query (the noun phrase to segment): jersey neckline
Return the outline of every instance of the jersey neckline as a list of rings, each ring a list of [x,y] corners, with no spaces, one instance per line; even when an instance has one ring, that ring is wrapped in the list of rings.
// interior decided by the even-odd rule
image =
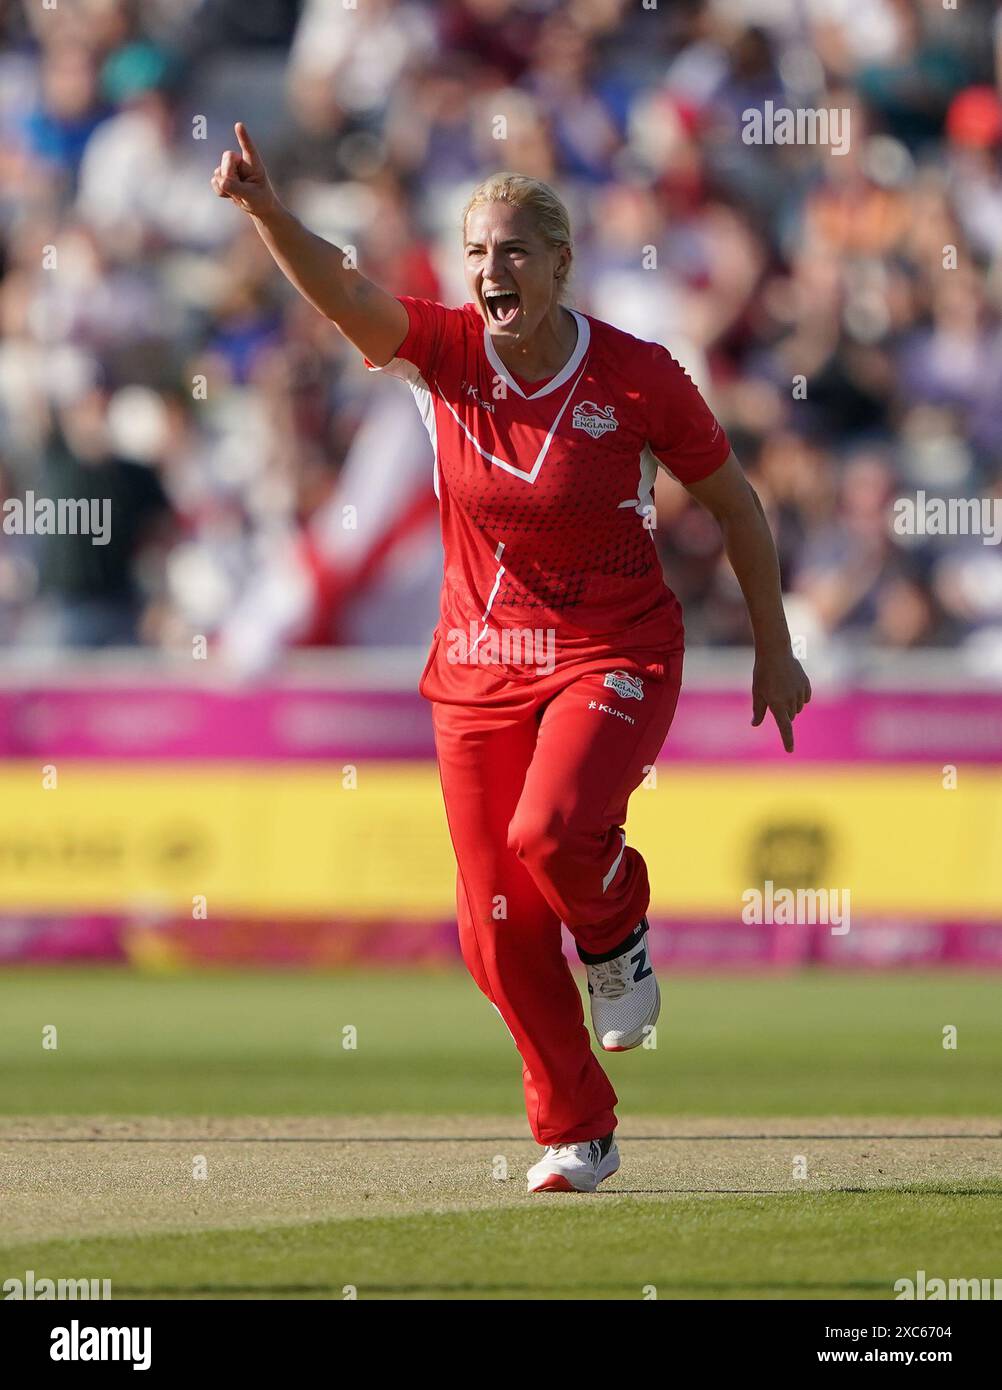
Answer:
[[[518,396],[530,400],[542,398],[560,387],[570,378],[580,365],[588,349],[590,341],[590,325],[587,318],[574,309],[570,309],[577,326],[577,342],[568,360],[558,373],[540,386],[538,390],[527,392],[510,373],[496,352],[487,325],[483,329],[485,354],[495,371]]]

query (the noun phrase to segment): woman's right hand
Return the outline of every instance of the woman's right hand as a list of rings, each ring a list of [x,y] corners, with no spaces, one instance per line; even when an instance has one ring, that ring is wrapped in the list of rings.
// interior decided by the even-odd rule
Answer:
[[[409,332],[409,315],[402,302],[367,279],[341,249],[308,230],[274,193],[263,162],[243,122],[234,126],[241,152],[226,151],[210,182],[218,197],[227,198],[256,220],[256,231],[289,282],[377,367],[388,365]]]
[[[211,179],[211,185],[218,196],[229,199],[244,211],[255,218],[264,218],[278,207],[278,200],[271,185],[263,162],[243,122],[235,124],[235,131],[240,147],[240,154],[226,150]]]

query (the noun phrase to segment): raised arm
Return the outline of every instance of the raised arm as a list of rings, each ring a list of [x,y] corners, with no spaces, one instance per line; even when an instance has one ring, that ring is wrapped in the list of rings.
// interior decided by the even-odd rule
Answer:
[[[406,337],[410,323],[403,304],[355,270],[345,266],[343,251],[310,231],[277,199],[260,156],[243,122],[234,126],[241,153],[226,150],[210,181],[216,194],[229,199],[252,218],[260,236],[289,282],[377,367],[389,362]]]
[[[799,662],[793,656],[789,632],[783,610],[778,559],[770,529],[758,497],[732,452],[724,464],[702,481],[689,484],[687,490],[713,514],[721,528],[726,553],[743,592],[751,620],[755,644],[755,664],[753,678],[753,725],[760,725],[768,709],[773,715],[787,752],[794,752],[793,721],[811,697],[811,686]]]

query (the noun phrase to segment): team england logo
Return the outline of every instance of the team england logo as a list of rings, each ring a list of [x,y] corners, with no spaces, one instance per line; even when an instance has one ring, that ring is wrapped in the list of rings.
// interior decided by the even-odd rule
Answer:
[[[613,689],[621,698],[641,700],[645,697],[641,678],[620,670],[612,672],[606,675],[602,686]]]
[[[606,432],[617,429],[619,422],[615,419],[613,406],[600,407],[592,401],[584,401],[575,406],[572,419],[573,427],[585,430],[592,438],[597,439]]]

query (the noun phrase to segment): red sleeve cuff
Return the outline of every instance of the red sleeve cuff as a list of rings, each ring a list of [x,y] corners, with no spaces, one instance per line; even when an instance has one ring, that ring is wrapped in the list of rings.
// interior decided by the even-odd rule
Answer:
[[[684,461],[670,452],[663,454],[655,453],[655,457],[683,484],[702,481],[715,472],[725,463],[731,452],[730,440],[721,426],[719,432],[709,451]]]

